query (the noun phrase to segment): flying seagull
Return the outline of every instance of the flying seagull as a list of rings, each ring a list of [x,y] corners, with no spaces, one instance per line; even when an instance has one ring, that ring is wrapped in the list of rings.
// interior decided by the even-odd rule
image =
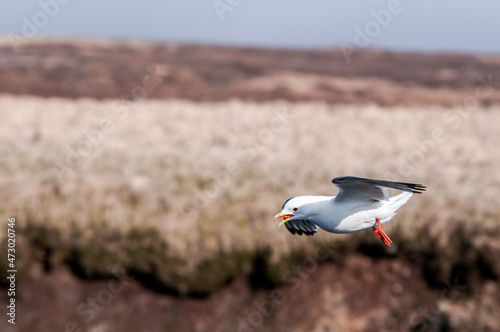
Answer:
[[[427,188],[420,184],[416,184],[369,179],[350,176],[336,177],[332,181],[339,189],[339,194],[335,196],[299,196],[288,199],[284,204],[281,212],[276,215],[274,219],[284,218],[278,226],[285,224],[287,230],[294,234],[311,236],[315,234],[319,228],[332,233],[350,233],[366,229],[371,227],[376,235],[389,247],[392,242],[380,225],[389,221],[396,215],[396,211],[410,199],[413,193],[420,194]],[[390,197],[387,189],[394,189],[404,191],[400,194]]]

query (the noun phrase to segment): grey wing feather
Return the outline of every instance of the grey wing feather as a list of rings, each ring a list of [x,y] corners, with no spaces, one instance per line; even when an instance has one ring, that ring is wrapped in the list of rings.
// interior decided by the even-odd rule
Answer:
[[[300,235],[304,234],[308,236],[311,236],[315,234],[319,228],[317,225],[310,221],[306,220],[289,220],[284,224],[289,232]]]
[[[344,177],[338,177],[333,179],[332,182],[339,188],[340,192],[336,199],[338,201],[346,201],[350,200],[361,201],[369,201],[376,202],[389,199],[389,197],[387,189],[395,189],[420,194],[427,188],[420,184],[387,181],[381,180],[375,180],[349,176]]]

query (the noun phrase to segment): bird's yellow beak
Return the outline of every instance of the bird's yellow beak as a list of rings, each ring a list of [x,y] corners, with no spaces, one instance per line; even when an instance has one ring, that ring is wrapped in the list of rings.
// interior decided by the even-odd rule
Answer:
[[[283,218],[283,219],[278,226],[279,227],[285,223],[292,217],[295,216],[291,214],[287,214],[282,212],[280,213],[279,213],[274,217],[274,221],[279,218]]]

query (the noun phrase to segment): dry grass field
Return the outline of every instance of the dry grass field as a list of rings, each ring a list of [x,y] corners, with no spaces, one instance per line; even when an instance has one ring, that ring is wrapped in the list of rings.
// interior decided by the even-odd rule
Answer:
[[[210,292],[230,277],[250,272],[248,264],[260,253],[266,258],[266,276],[277,282],[288,265],[279,263],[285,258],[300,257],[310,254],[319,241],[353,250],[365,242],[379,248],[379,240],[368,231],[350,235],[334,235],[321,232],[313,238],[293,236],[271,220],[286,198],[302,194],[335,194],[336,188],[329,182],[334,176],[353,175],[422,183],[428,186],[428,192],[412,199],[386,228],[396,244],[392,250],[435,255],[440,262],[438,279],[448,277],[454,265],[463,259],[463,249],[474,254],[466,264],[474,264],[479,260],[498,277],[500,273],[498,260],[500,221],[498,198],[500,183],[500,155],[495,152],[500,144],[500,109],[419,107],[329,106],[319,103],[300,103],[274,102],[261,104],[233,101],[222,103],[195,103],[184,101],[139,101],[130,107],[117,100],[96,101],[89,99],[70,100],[51,98],[1,96],[2,120],[0,133],[1,151],[1,213],[22,219],[22,233],[46,251],[48,266],[71,260],[84,275],[107,275],[111,265],[157,274],[159,279],[180,292]],[[210,278],[201,283],[198,276],[206,270],[210,270]],[[130,238],[131,245],[122,246],[123,234]]]

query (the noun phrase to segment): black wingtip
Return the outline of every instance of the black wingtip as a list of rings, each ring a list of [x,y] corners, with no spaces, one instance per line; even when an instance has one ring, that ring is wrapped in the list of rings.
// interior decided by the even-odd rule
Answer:
[[[422,192],[426,191],[426,186],[419,184],[411,183],[397,182],[382,180],[378,180],[366,178],[362,178],[353,176],[343,176],[341,177],[337,177],[332,180],[332,183],[342,185],[344,182],[348,182],[354,180],[360,180],[365,181],[371,183],[375,185],[381,185],[390,188],[398,190],[402,190],[418,194],[422,194]]]
[[[348,176],[342,176],[340,177],[335,177],[331,182],[335,184],[340,183],[344,180],[347,179],[351,179],[356,178],[358,177]]]
[[[404,185],[408,187],[412,193],[418,194],[422,194],[425,190],[426,192],[426,186],[425,186],[421,184],[415,184],[405,183]]]
[[[294,235],[300,235],[312,236],[316,234],[318,232],[309,224],[310,223],[303,220],[290,220],[284,224],[287,230]],[[299,228],[302,227],[302,229]],[[301,226],[298,225],[300,224]]]

